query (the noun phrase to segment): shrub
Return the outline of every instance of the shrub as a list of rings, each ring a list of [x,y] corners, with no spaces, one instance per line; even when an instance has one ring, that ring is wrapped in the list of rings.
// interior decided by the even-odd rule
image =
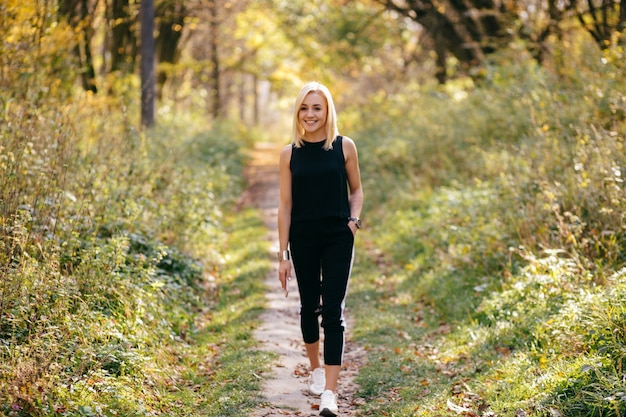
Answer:
[[[379,342],[384,331],[385,353],[375,353],[377,360],[394,350],[401,364],[385,378],[394,382],[390,392],[375,391],[377,369],[362,371],[362,384],[378,401],[368,401],[368,408],[396,415],[413,415],[418,408],[426,415],[439,415],[460,400],[472,412],[508,415],[523,412],[534,415],[622,415],[623,372],[623,286],[616,277],[623,276],[625,196],[623,184],[625,119],[623,51],[619,48],[602,53],[592,48],[562,57],[567,64],[552,72],[521,56],[506,56],[477,82],[447,87],[436,91],[414,90],[375,101],[365,117],[349,116],[359,128],[353,135],[359,146],[366,199],[364,218],[369,227],[366,248],[376,247],[376,271],[366,271],[368,278],[358,284],[359,301],[376,311],[377,320],[387,323],[386,331],[365,319],[357,333],[366,345]],[[421,380],[409,370],[425,367],[427,361],[437,364],[440,374]],[[473,380],[474,392],[449,385]],[[360,318],[367,316],[367,307],[358,305]],[[395,401],[397,392],[405,392],[406,401]],[[412,360],[404,351],[416,352]]]

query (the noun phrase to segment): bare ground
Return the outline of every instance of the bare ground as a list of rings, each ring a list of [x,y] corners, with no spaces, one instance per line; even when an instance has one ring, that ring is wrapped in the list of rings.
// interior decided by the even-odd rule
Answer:
[[[267,289],[267,308],[261,317],[262,323],[253,335],[259,340],[261,349],[276,353],[278,359],[273,363],[271,376],[266,374],[262,394],[264,400],[262,407],[252,413],[250,417],[297,416],[318,416],[319,397],[312,396],[307,393],[308,365],[299,325],[299,299],[295,277],[290,283],[289,297],[285,297],[277,278],[277,270],[275,266],[265,278]],[[271,252],[275,253],[278,249],[277,223],[276,223],[279,189],[278,161],[281,145],[266,143],[258,143],[252,151],[252,157],[246,171],[249,186],[241,201],[243,205],[255,207],[261,210],[268,231],[268,238],[272,243]],[[360,398],[354,397],[357,389],[354,379],[360,366],[365,360],[365,351],[351,341],[348,332],[346,351],[338,388],[340,417],[357,416],[357,407],[363,403]],[[346,311],[347,321],[351,323],[350,312]]]

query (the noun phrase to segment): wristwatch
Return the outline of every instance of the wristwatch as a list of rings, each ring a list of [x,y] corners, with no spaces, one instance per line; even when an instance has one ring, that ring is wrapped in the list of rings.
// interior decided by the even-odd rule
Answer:
[[[348,220],[354,222],[358,230],[359,229],[361,228],[361,222],[360,218],[356,217],[349,217]]]

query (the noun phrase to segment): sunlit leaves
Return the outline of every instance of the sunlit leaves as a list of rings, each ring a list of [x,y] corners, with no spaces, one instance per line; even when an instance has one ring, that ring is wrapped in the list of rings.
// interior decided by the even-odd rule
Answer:
[[[327,72],[330,68],[341,74],[355,78],[362,74],[364,68],[392,71],[389,65],[388,54],[399,44],[394,44],[403,24],[390,18],[381,6],[373,2],[319,1],[276,1],[275,5],[284,30],[288,35],[295,53],[306,63],[303,69],[307,72],[312,72],[320,77],[328,76]]]
[[[36,99],[44,95],[54,95],[60,92],[66,92],[72,85],[71,59],[67,57],[67,46],[74,44],[74,34],[69,27],[56,19],[56,10],[51,3],[30,1],[22,2],[9,1],[0,6],[3,17],[0,21],[0,28],[5,35],[0,42],[0,65],[3,75],[0,79],[0,87],[4,89],[11,88],[13,93],[20,97],[26,97]]]

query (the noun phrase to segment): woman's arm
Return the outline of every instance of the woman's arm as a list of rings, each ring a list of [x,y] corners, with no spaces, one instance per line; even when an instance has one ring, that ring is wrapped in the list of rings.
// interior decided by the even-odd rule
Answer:
[[[344,153],[346,170],[349,188],[350,190],[349,202],[350,208],[350,217],[360,217],[363,204],[363,192],[361,183],[360,170],[358,160],[358,154],[356,146],[353,140],[345,136],[342,143]],[[353,233],[356,233],[357,228],[353,221],[349,223]]]
[[[283,148],[280,154],[279,171],[280,185],[279,189],[280,197],[279,195],[278,217],[277,221],[278,225],[279,254],[288,249],[289,239],[289,231],[291,222],[292,192],[291,184],[292,180],[290,166],[292,147],[290,145]],[[285,291],[287,296],[287,282],[291,277],[291,261],[279,259],[279,264],[278,277],[282,287]]]

